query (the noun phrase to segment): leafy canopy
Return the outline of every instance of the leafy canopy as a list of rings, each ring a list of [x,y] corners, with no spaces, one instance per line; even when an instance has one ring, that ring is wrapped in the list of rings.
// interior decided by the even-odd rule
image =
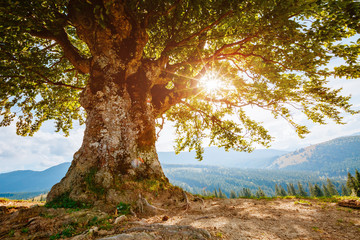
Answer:
[[[300,137],[309,132],[307,128],[294,122],[292,115],[294,111],[302,111],[311,121],[323,124],[327,118],[342,124],[341,111],[354,114],[348,97],[340,95],[340,90],[327,87],[328,79],[333,77],[360,78],[359,59],[360,4],[356,1],[344,0],[267,0],[153,0],[121,1],[79,0],[38,0],[26,1],[4,0],[0,6],[0,43],[1,65],[0,96],[1,126],[6,126],[16,120],[18,135],[33,135],[45,120],[55,120],[57,130],[68,134],[74,119],[83,122],[85,115],[78,101],[80,92],[89,82],[89,73],[86,63],[91,60],[92,54],[87,45],[77,35],[76,26],[69,15],[69,2],[79,8],[89,9],[99,29],[109,28],[115,7],[122,6],[133,21],[146,30],[149,37],[142,54],[142,61],[165,63],[158,78],[152,82],[169,101],[164,105],[153,102],[158,118],[174,121],[178,136],[176,142],[178,151],[188,148],[197,150],[198,158],[201,158],[203,140],[208,137],[213,145],[251,152],[253,143],[258,143],[268,146],[271,138],[266,129],[247,115],[244,108],[250,105],[270,111],[274,116],[284,118],[293,126]],[[331,70],[326,67],[333,59],[339,64]],[[217,83],[210,90],[206,88],[210,81]]]

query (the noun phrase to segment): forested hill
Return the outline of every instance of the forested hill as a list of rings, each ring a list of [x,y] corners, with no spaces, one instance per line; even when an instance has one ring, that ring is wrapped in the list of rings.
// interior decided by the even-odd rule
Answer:
[[[313,171],[317,171],[333,175],[346,175],[348,171],[353,171],[355,168],[360,169],[360,136],[358,135],[349,136],[338,138],[322,143],[310,146],[279,157],[271,164],[269,168],[276,169],[296,170]]]
[[[248,168],[259,169],[263,169],[269,166],[274,160],[289,152],[280,150],[270,149],[261,149],[255,150],[251,153],[243,152],[238,152],[233,150],[225,151],[224,149],[215,147],[206,147],[204,153],[204,158],[201,162],[195,159],[196,155],[195,151],[189,152],[182,152],[177,155],[173,152],[160,152],[158,153],[161,164],[175,164],[190,165],[213,166],[248,169]]]

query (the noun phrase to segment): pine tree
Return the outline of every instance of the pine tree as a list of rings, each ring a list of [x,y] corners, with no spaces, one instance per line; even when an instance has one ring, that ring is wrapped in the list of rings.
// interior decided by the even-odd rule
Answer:
[[[279,188],[277,184],[275,184],[275,196],[281,196],[281,193]]]
[[[311,183],[310,181],[309,184],[308,182],[309,188],[310,196],[314,197],[315,195],[314,191],[314,187]]]
[[[351,192],[343,183],[341,187],[341,192],[342,194],[340,195],[344,196],[348,196],[352,193]]]
[[[283,197],[288,195],[284,188],[280,185],[279,184],[280,196],[284,196]]]
[[[236,194],[234,190],[231,190],[230,193],[230,198],[235,199],[236,198]]]
[[[215,187],[214,194],[216,198],[219,198],[219,195]]]
[[[290,184],[287,184],[287,187],[288,195],[293,196],[297,195],[296,194],[296,191],[294,185],[292,183],[288,183]]]
[[[220,186],[218,190],[219,194],[219,198],[227,198],[226,194],[224,194],[220,188]]]
[[[328,177],[327,179],[327,183],[326,187],[328,190],[331,196],[337,196],[339,195],[338,191],[337,191],[335,186]]]
[[[239,196],[240,197],[247,198],[251,198],[253,195],[250,189],[248,188],[244,188],[240,191]]]
[[[324,194],[321,189],[317,184],[315,184],[313,190],[313,195],[311,196],[316,197],[323,197],[324,195]]]
[[[309,195],[307,193],[300,182],[298,182],[298,192],[297,192],[299,196],[303,197],[307,197]]]
[[[329,190],[325,184],[322,185],[323,192],[325,197],[331,197],[331,194]]]
[[[260,188],[262,187],[259,187],[255,195],[256,197],[257,198],[266,197],[266,195],[262,189]]]
[[[354,195],[358,197],[360,197],[360,174],[356,168],[355,175],[355,177],[353,177],[348,171],[347,187],[352,190],[352,195]]]

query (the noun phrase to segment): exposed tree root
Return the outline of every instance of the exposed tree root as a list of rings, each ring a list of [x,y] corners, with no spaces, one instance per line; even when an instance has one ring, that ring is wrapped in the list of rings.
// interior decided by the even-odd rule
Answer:
[[[186,191],[183,190],[183,193],[186,204],[185,207],[185,211],[189,210],[191,206],[191,205],[187,196]]]
[[[164,212],[167,210],[157,207],[156,207],[152,205],[140,194],[139,193],[139,198],[137,202],[137,206],[139,213],[146,213],[155,214],[159,212]]]

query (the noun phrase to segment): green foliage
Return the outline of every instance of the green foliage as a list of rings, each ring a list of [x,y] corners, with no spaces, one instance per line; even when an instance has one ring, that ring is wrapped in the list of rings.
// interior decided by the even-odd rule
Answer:
[[[280,192],[280,196],[287,196],[288,195],[283,187],[280,185],[279,188]]]
[[[83,202],[72,200],[74,199],[69,198],[69,194],[64,194],[59,196],[52,201],[45,204],[45,207],[50,208],[63,208],[76,209],[80,209],[89,208],[90,206],[90,205]]]
[[[348,187],[343,184],[342,183],[341,190],[341,195],[344,196],[350,196],[351,192],[351,191]]]
[[[313,189],[313,193],[312,197],[323,197],[324,195],[324,194],[321,189],[317,184],[315,184]]]
[[[63,238],[67,238],[71,237],[75,234],[76,230],[74,226],[70,224],[71,225],[66,225],[64,229],[60,232],[56,234],[52,235],[51,235],[49,239],[52,240]]]
[[[293,184],[294,183],[290,183],[288,184],[287,185],[287,189],[288,195],[292,196],[296,196],[297,195],[296,192],[295,188]]]
[[[227,198],[226,194],[222,192],[222,191],[219,186],[218,191],[218,197],[221,198]]]
[[[248,188],[243,188],[239,193],[239,197],[244,198],[249,198],[253,197],[253,195],[250,189]]]
[[[30,228],[25,227],[27,228],[22,228],[21,231],[23,233],[28,233],[29,229]]]
[[[326,185],[322,185],[324,197],[331,197],[332,196],[329,190]]]
[[[266,195],[263,190],[259,187],[256,193],[255,192],[255,197],[258,198],[262,198],[266,197]]]
[[[126,203],[120,202],[116,207],[118,214],[125,215],[131,214],[130,213],[131,205]]]
[[[327,178],[327,183],[326,187],[329,192],[330,196],[338,196],[339,194],[339,193],[336,189],[335,185],[333,184],[329,178]]]
[[[297,195],[301,197],[307,197],[308,195],[308,194],[305,190],[303,186],[299,181],[298,183],[298,188]]]
[[[103,41],[93,41],[97,36],[110,31],[113,38],[119,30],[113,27],[116,19],[133,19],[129,24],[134,24],[149,35],[146,44],[139,46],[141,53],[134,61],[150,63],[154,66],[162,66],[152,83],[165,96],[164,101],[155,102],[157,95],[151,97],[154,107],[164,107],[157,117],[166,112],[167,119],[175,122],[177,136],[176,145],[178,151],[185,149],[196,150],[198,159],[202,159],[204,138],[209,138],[211,145],[242,151],[252,151],[254,143],[268,146],[272,138],[262,124],[248,117],[244,107],[254,107],[268,111],[276,118],[281,117],[287,120],[302,138],[308,131],[306,127],[298,124],[293,120],[293,115],[299,110],[312,122],[323,124],[329,119],[342,124],[342,112],[354,114],[348,96],[342,96],[339,89],[330,89],[327,85],[329,77],[359,78],[359,40],[350,43],[348,39],[359,33],[358,23],[360,18],[359,3],[351,0],[288,1],[265,1],[261,0],[241,1],[216,0],[212,1],[190,0],[114,1],[109,4],[98,4],[92,1],[76,1],[69,4],[67,0],[23,1],[7,0],[0,8],[0,32],[5,33],[1,36],[0,67],[0,126],[7,126],[15,120],[18,135],[33,135],[40,127],[44,121],[53,120],[57,131],[62,131],[67,135],[74,121],[84,122],[85,114],[79,104],[79,92],[89,85],[89,74],[93,73],[89,60],[99,58]],[[222,81],[222,87],[209,94],[199,80],[206,74]],[[331,60],[339,58],[345,60],[332,69],[325,68]],[[114,46],[119,46],[123,37],[112,39]],[[89,26],[76,23],[80,19],[85,19]],[[127,9],[123,13],[118,9]]]
[[[352,190],[352,194],[358,197],[360,197],[360,174],[358,170],[356,168],[355,173],[355,177],[352,176],[350,172],[348,172],[347,187]]]

